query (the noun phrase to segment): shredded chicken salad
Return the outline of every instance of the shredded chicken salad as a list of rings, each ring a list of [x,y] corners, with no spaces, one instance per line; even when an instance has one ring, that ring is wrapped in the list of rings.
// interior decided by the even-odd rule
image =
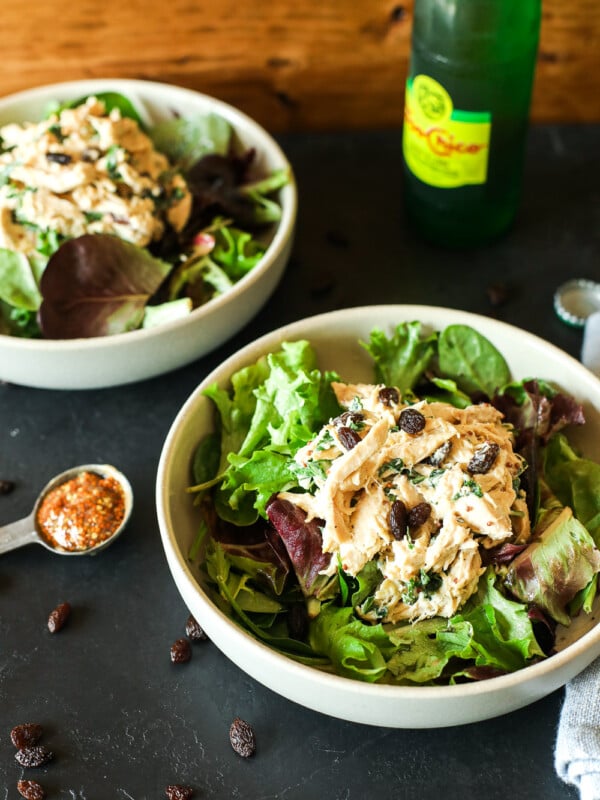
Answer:
[[[233,376],[230,392],[214,386],[205,391],[215,404],[218,430],[200,442],[193,465],[194,491],[198,498],[203,529],[190,557],[198,559],[203,581],[221,608],[260,639],[297,660],[359,680],[420,684],[478,680],[513,671],[553,654],[555,627],[591,610],[600,568],[600,493],[589,493],[590,485],[600,489],[600,466],[575,453],[562,430],[585,422],[578,402],[541,379],[514,381],[500,352],[474,329],[456,324],[426,337],[419,322],[399,324],[390,336],[374,330],[366,347],[374,359],[374,383],[351,383],[334,373],[321,372],[309,342],[291,342]]]
[[[174,116],[152,125],[144,121],[132,103],[119,93],[103,92],[54,107],[41,120],[9,123],[0,128],[0,335],[61,339],[109,335],[161,324],[183,316],[231,288],[261,261],[281,212],[276,192],[289,180],[285,169],[259,176],[254,172],[255,150],[240,151],[231,124],[217,114]]]

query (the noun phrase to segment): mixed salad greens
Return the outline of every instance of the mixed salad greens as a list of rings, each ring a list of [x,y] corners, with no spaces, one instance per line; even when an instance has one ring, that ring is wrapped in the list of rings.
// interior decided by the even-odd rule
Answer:
[[[327,462],[310,462],[315,472],[312,476],[293,459],[329,423],[345,411],[347,419],[360,420],[340,406],[331,384],[343,380],[333,372],[321,371],[309,341],[284,342],[279,350],[232,375],[230,391],[211,385],[204,393],[214,402],[217,428],[199,443],[192,465],[194,494],[199,513],[199,535],[189,553],[214,603],[234,621],[273,649],[305,664],[358,680],[407,685],[446,684],[484,679],[515,671],[553,654],[556,624],[569,625],[574,615],[589,613],[596,594],[600,557],[600,465],[579,455],[563,433],[567,426],[584,424],[582,407],[575,399],[541,379],[512,380],[506,361],[494,345],[471,327],[456,324],[426,336],[419,321],[399,324],[390,336],[379,330],[372,331],[369,341],[360,343],[373,357],[373,378],[388,399],[395,391],[406,409],[423,402],[446,403],[459,410],[487,404],[503,412],[503,423],[514,435],[515,451],[523,467],[515,481],[515,493],[524,499],[531,524],[531,537],[482,548],[482,564],[474,591],[453,615],[387,622],[385,610],[369,615],[382,575],[374,558],[355,575],[346,572],[340,558],[332,571],[329,553],[324,553],[322,520],[310,519],[295,506],[278,501],[316,490],[317,464],[328,470]],[[411,588],[415,595],[437,591],[430,574],[420,571]],[[410,483],[424,477],[397,464]],[[402,547],[415,546],[407,526]]]
[[[111,91],[52,107],[41,122],[5,125],[0,132],[0,334],[27,337],[64,338],[101,336],[157,325],[184,315],[227,290],[257,265],[264,255],[272,228],[282,215],[276,192],[290,180],[286,169],[258,176],[254,149],[242,151],[229,121],[215,114],[173,117],[149,126],[128,98]],[[81,119],[79,129],[73,127],[73,119]]]

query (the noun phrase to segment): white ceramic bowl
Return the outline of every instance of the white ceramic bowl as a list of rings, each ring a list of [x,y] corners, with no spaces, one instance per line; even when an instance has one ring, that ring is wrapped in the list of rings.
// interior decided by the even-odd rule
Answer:
[[[148,378],[182,366],[214,349],[241,329],[259,310],[274,290],[282,275],[291,251],[297,206],[297,192],[293,176],[281,192],[282,218],[277,226],[264,257],[259,264],[229,291],[192,312],[189,316],[160,326],[111,336],[65,340],[23,339],[0,334],[0,379],[27,386],[56,389],[84,389],[124,384]],[[51,101],[63,101],[103,91],[115,91],[126,95],[151,123],[172,117],[173,111],[183,115],[214,112],[230,122],[242,148],[256,148],[256,167],[264,171],[283,168],[291,169],[288,160],[274,139],[259,125],[239,110],[212,97],[171,85],[137,80],[95,79],[49,85],[0,98],[0,125],[27,120],[35,121],[41,119]]]
[[[514,377],[541,377],[565,387],[584,403],[587,420],[584,437],[569,436],[590,457],[600,461],[600,381],[574,359],[552,345],[524,331],[491,319],[453,310],[423,306],[376,306],[344,310],[310,318],[271,332],[231,357],[210,374],[188,399],[174,421],[163,448],[157,475],[157,506],[162,540],[171,572],[184,601],[217,646],[244,671],[274,691],[309,708],[344,719],[381,726],[404,728],[442,727],[473,722],[510,712],[545,696],[566,683],[600,654],[600,627],[574,625],[560,633],[562,650],[551,658],[514,673],[479,682],[445,687],[396,686],[368,684],[318,671],[274,652],[238,627],[209,600],[186,556],[197,534],[198,522],[192,496],[184,490],[191,482],[190,463],[197,443],[213,426],[212,404],[201,392],[214,381],[225,388],[232,373],[278,347],[282,341],[306,338],[315,346],[321,369],[336,369],[345,380],[372,381],[372,360],[357,340],[367,341],[371,330],[377,327],[389,332],[401,321],[419,320],[432,329],[439,330],[452,323],[470,324],[491,340],[505,356]]]

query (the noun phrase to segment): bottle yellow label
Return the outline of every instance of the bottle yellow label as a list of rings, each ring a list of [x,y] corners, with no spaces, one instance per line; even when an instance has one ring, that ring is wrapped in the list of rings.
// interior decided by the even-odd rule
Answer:
[[[403,135],[403,151],[406,164],[416,177],[429,185],[440,188],[454,188],[466,185],[482,184],[486,182],[491,128],[491,112],[468,112],[455,109],[451,97],[441,84],[429,76],[420,74],[407,81]]]

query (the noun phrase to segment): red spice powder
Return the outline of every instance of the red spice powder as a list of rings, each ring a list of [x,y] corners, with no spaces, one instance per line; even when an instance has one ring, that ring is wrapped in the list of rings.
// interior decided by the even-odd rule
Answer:
[[[111,477],[107,477],[91,472],[82,473],[51,490],[42,501],[37,512],[37,522],[40,533],[50,545],[59,549],[70,551],[88,549],[96,546],[107,539],[117,530],[124,518],[125,504],[123,490],[118,481]]]

